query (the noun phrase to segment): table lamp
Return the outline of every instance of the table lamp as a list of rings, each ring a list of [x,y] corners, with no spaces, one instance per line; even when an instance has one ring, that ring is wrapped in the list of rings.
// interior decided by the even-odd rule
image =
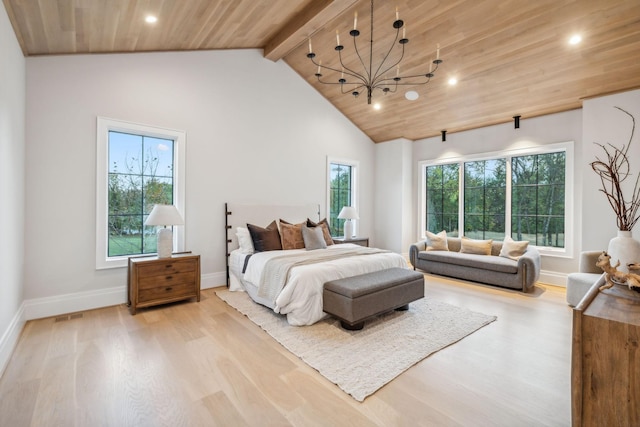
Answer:
[[[344,228],[344,240],[350,240],[353,236],[353,220],[360,219],[355,208],[350,206],[344,206],[338,215],[338,219],[345,219]]]
[[[171,226],[176,225],[183,225],[184,222],[177,208],[173,205],[156,204],[153,208],[146,221],[145,220],[145,225],[152,226],[164,226],[157,230],[157,252],[159,258],[166,258],[171,257],[173,248],[173,234]]]

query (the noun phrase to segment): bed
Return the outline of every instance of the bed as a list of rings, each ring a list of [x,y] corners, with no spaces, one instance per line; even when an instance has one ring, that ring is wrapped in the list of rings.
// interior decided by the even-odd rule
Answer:
[[[408,268],[407,262],[400,254],[375,248],[366,248],[350,243],[335,245],[329,244],[323,249],[307,250],[306,248],[271,250],[259,252],[248,250],[246,246],[246,231],[242,230],[249,224],[265,227],[275,221],[281,227],[280,219],[290,224],[321,224],[319,204],[313,204],[292,206],[276,205],[258,205],[225,203],[225,229],[227,252],[227,285],[231,291],[245,291],[257,303],[273,309],[277,313],[286,315],[288,323],[295,326],[310,325],[327,316],[322,309],[322,294],[324,282],[394,267]]]

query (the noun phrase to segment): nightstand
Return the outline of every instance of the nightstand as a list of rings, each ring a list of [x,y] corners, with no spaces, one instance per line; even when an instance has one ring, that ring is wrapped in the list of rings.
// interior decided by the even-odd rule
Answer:
[[[195,297],[200,302],[200,255],[184,254],[175,254],[169,258],[160,258],[156,256],[146,257],[135,257],[129,258],[128,267],[128,283],[129,309],[131,314],[135,316],[137,308],[150,306],[187,299]]]
[[[343,237],[334,237],[332,239],[335,244],[349,243],[358,244],[358,245],[368,247],[369,245],[369,238],[367,237],[354,237],[348,240]]]

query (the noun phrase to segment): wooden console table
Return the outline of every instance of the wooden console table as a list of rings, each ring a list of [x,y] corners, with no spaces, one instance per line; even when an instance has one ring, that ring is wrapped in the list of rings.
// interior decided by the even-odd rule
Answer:
[[[592,287],[573,311],[572,374],[572,426],[640,426],[640,293],[629,290],[627,286],[618,286],[602,291],[597,288],[604,283],[604,278],[600,278]]]

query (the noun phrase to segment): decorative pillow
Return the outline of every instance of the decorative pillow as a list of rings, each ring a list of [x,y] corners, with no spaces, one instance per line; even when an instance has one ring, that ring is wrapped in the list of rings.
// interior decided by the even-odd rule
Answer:
[[[476,254],[483,255],[491,255],[491,250],[493,241],[492,239],[486,240],[476,240],[465,237],[461,237],[461,246],[460,253]]]
[[[250,254],[254,252],[253,242],[250,233],[248,229],[244,227],[237,227],[236,235],[238,239],[239,247],[240,252],[246,254]]]
[[[302,234],[306,250],[325,249],[327,246],[324,238],[323,231],[322,227],[312,227],[302,226]]]
[[[443,230],[436,234],[426,230],[427,240],[427,246],[426,251],[449,251],[446,232],[447,231]]]
[[[505,236],[501,250],[499,256],[509,258],[517,261],[524,253],[527,250],[529,242],[527,241],[515,241],[509,236]]]
[[[307,227],[313,228],[314,227],[321,227],[326,245],[329,246],[334,244],[333,240],[331,236],[330,228],[328,222],[326,218],[325,218],[320,221],[316,223],[309,219],[307,219]]]
[[[251,224],[247,224],[247,227],[250,233],[255,251],[258,252],[274,250],[281,250],[282,248],[281,240],[277,225],[275,221],[273,221],[265,228],[264,228]]]
[[[300,249],[305,248],[305,244],[303,240],[302,229],[305,223],[296,224],[292,224],[286,221],[280,219],[280,232],[282,243],[282,249],[286,250],[293,249]]]

